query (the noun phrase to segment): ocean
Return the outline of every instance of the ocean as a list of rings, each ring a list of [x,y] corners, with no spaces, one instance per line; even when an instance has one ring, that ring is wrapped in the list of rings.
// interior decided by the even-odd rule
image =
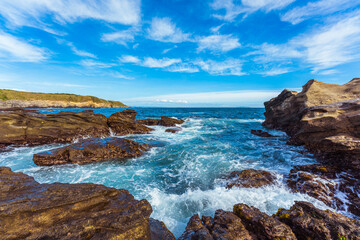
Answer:
[[[300,200],[312,202],[315,206],[322,209],[327,208],[322,202],[303,194],[297,193],[292,193],[286,184],[284,179],[294,165],[311,164],[316,163],[315,158],[302,147],[286,145],[288,138],[284,132],[265,129],[260,125],[264,121],[263,108],[137,108],[137,119],[156,118],[163,116],[182,118],[187,121],[181,126],[182,130],[176,134],[165,132],[165,127],[160,126],[152,127],[156,130],[147,135],[130,135],[121,137],[154,146],[150,151],[141,157],[124,161],[113,161],[83,165],[37,166],[32,162],[32,155],[39,152],[62,146],[58,144],[34,147],[26,147],[14,148],[8,152],[0,153],[0,166],[6,166],[11,167],[13,171],[22,172],[34,177],[39,183],[51,183],[55,182],[72,183],[83,183],[88,182],[106,185],[110,187],[126,189],[138,199],[147,199],[153,207],[152,217],[163,221],[177,238],[184,230],[190,217],[195,214],[212,216],[217,209],[232,210],[233,205],[237,203],[244,203],[256,207],[269,214],[276,213],[278,208],[288,208],[296,201]],[[276,184],[259,188],[240,188],[226,189],[224,177],[232,171],[244,170],[250,168],[271,171],[277,178]],[[276,136],[273,138],[262,138],[251,134],[250,129],[259,129],[267,131]],[[66,111],[80,112],[87,109],[37,109],[44,113]],[[94,113],[100,113],[108,116],[124,109],[94,109]]]

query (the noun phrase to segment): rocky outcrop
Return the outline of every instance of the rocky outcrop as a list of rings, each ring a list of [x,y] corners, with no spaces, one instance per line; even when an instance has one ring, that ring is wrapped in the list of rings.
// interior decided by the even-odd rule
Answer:
[[[130,158],[140,157],[150,147],[145,144],[142,145],[130,140],[112,137],[103,139],[96,138],[88,139],[76,144],[74,144],[64,147],[58,148],[44,152],[41,152],[33,155],[33,160],[36,165],[43,166],[66,164],[72,163],[73,164],[81,164],[98,162],[112,160],[124,160]]]
[[[251,134],[261,137],[275,137],[267,132],[260,130],[251,130]]]
[[[108,119],[108,124],[109,126],[116,135],[138,134],[145,134],[149,133],[152,129],[147,127],[143,124],[135,121],[137,113],[132,109],[128,109],[121,112],[118,112],[111,115]]]
[[[84,183],[80,184],[66,184],[62,183],[46,184],[40,184],[25,174],[12,172],[10,168],[0,167],[0,238],[5,240],[16,239],[65,239],[127,239],[142,240],[153,239],[171,239],[172,234],[167,230],[164,224],[154,223],[149,217],[152,211],[150,204],[145,200],[138,201],[125,190],[111,188],[100,185]],[[160,234],[156,236],[151,232],[155,229]],[[171,236],[166,238],[155,238],[158,236]]]
[[[325,163],[335,165],[345,169],[353,169],[355,173],[360,171],[360,79],[357,78],[344,85],[329,84],[320,82],[316,80],[311,80],[305,85],[300,93],[293,92],[285,90],[277,97],[265,103],[266,110],[265,115],[266,119],[263,125],[267,127],[285,131],[291,138],[289,143],[297,145],[303,145],[317,156],[317,158]]]
[[[137,122],[145,125],[152,126],[158,125],[168,127],[173,127],[179,124],[183,124],[185,121],[183,120],[169,117],[161,116],[161,119],[148,119],[138,120]]]
[[[126,104],[116,101],[109,101],[95,97],[91,96],[86,96],[71,94],[59,94],[39,93],[16,91],[14,90],[0,89],[0,108],[13,108],[17,107],[22,108],[127,108]]]
[[[311,165],[299,165],[294,167],[289,174],[287,181],[288,186],[295,192],[299,192],[307,194],[323,202],[330,207],[339,210],[346,210],[360,217],[360,181],[352,176],[348,173],[334,167],[325,165],[313,164]],[[340,195],[342,199],[338,197]]]
[[[150,222],[151,239],[154,240],[176,240],[175,236],[169,231],[164,223],[158,220],[151,218],[150,217],[149,224]]]
[[[215,213],[214,218],[204,216],[201,218],[197,215],[191,216],[185,231],[178,240],[213,240],[217,239],[240,240],[267,240],[284,239],[289,240],[294,239],[305,240],[309,239],[316,240],[322,240],[326,239],[331,240],[351,239],[356,240],[360,239],[360,221],[355,220],[327,210],[325,211],[315,208],[312,204],[304,202],[296,202],[290,210],[279,209],[276,215],[270,216],[253,207],[248,206],[244,204],[236,204],[233,209],[233,212],[218,210]]]
[[[252,188],[257,188],[268,185],[273,184],[274,184],[276,177],[269,172],[261,170],[249,169],[241,171],[234,171],[229,174],[229,176],[226,176],[227,182],[227,183],[226,187],[230,189],[233,187]]]
[[[294,232],[298,239],[311,239],[315,240],[330,239],[352,239],[356,240],[360,239],[360,222],[337,213],[327,210],[321,210],[314,207],[311,203],[303,202],[297,202],[288,210],[280,209],[275,216],[275,218],[290,226],[293,232]]]
[[[165,132],[172,133],[176,133],[182,130],[181,128],[169,128],[165,130]]]

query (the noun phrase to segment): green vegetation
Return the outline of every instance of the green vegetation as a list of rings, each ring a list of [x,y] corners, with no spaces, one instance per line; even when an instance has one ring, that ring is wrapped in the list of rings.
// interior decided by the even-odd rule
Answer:
[[[48,94],[50,93],[42,93],[26,92],[11,90],[4,89],[0,89],[0,101],[17,100],[29,101],[33,100],[50,101],[73,102],[78,103],[84,103],[88,102],[108,104],[114,107],[126,107],[123,103],[116,101],[109,101],[99,98],[92,96],[85,96],[72,94],[60,93]]]

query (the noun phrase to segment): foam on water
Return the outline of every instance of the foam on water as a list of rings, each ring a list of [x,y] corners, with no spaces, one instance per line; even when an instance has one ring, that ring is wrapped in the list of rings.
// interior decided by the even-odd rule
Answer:
[[[107,186],[126,189],[138,199],[147,199],[153,207],[153,217],[164,221],[170,230],[178,236],[184,231],[187,221],[193,214],[198,213],[202,215],[213,215],[216,209],[231,210],[233,205],[237,203],[245,203],[256,207],[270,214],[275,213],[279,207],[287,208],[291,206],[295,200],[304,200],[309,201],[322,208],[326,207],[309,196],[291,193],[282,180],[284,174],[288,174],[293,165],[316,163],[311,154],[306,153],[303,148],[286,145],[287,138],[285,134],[277,131],[270,131],[276,138],[261,138],[250,134],[250,129],[263,129],[261,123],[264,119],[262,114],[263,109],[160,109],[143,108],[137,109],[139,118],[158,118],[162,115],[186,119],[181,131],[175,134],[165,132],[166,127],[150,126],[155,129],[151,134],[122,136],[142,143],[147,143],[154,146],[149,152],[139,158],[126,161],[115,161],[81,165],[69,165],[46,167],[38,167],[32,161],[32,155],[37,152],[46,151],[62,145],[52,145],[37,147],[24,147],[0,154],[0,166],[9,166],[15,171],[21,171],[32,176],[38,181],[43,183],[60,182],[75,183],[88,182],[103,184]],[[223,177],[232,171],[248,169],[253,168],[271,171],[276,175],[278,180],[276,185],[256,189],[234,188],[230,190],[226,189]],[[95,112],[110,116],[117,109],[96,109]]]

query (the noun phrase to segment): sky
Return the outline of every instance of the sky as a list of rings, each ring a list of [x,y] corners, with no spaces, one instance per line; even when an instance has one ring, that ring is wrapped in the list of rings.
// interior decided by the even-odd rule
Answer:
[[[0,88],[39,92],[91,95],[111,100],[118,100],[132,106],[183,107],[262,107],[264,102],[280,93],[285,88],[298,91],[309,80],[314,78],[329,83],[343,84],[360,75],[360,0],[171,0],[0,0]]]

